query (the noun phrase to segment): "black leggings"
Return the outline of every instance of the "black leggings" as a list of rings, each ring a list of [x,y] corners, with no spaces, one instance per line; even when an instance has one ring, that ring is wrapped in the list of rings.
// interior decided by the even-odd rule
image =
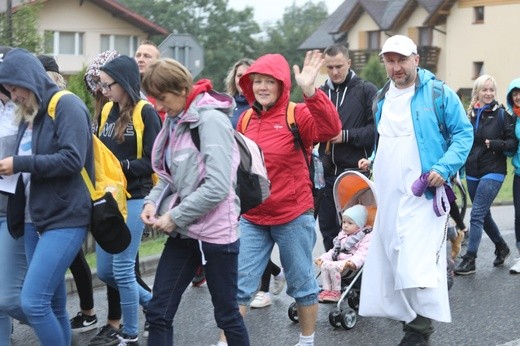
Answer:
[[[466,228],[465,224],[460,214],[460,211],[455,201],[454,201],[450,203],[450,215],[453,220],[456,223],[456,227],[461,230],[467,229]]]
[[[277,276],[281,272],[281,268],[279,267],[274,263],[270,260],[269,261],[264,272],[262,276],[260,291],[267,292],[269,292],[270,281],[271,275]]]
[[[81,249],[76,256],[69,268],[72,274],[77,289],[80,302],[80,310],[90,310],[94,308],[93,290],[92,281],[92,274],[84,255],[83,249]],[[107,286],[108,314],[108,320],[117,320],[121,319],[121,315],[120,298],[118,290],[108,285]],[[136,279],[139,285],[150,292],[151,292],[151,288],[143,281],[140,274],[139,261],[139,254],[137,254],[135,267]]]

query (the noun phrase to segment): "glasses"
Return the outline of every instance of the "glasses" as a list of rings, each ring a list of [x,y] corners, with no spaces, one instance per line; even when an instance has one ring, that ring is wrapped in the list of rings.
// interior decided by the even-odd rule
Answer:
[[[117,82],[115,81],[109,84],[104,83],[100,82],[97,83],[100,88],[101,89],[107,91],[111,91],[111,87],[115,84],[117,84]]]

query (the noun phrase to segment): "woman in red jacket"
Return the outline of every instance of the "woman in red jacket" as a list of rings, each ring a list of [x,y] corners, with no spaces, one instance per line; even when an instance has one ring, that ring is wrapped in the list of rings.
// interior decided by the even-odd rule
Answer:
[[[240,220],[241,242],[238,263],[239,267],[238,284],[238,300],[242,314],[245,314],[246,308],[256,290],[275,243],[279,246],[281,263],[287,280],[287,294],[296,300],[301,331],[298,345],[313,345],[318,303],[317,297],[319,289],[313,268],[312,250],[316,242],[315,221],[313,214],[312,184],[309,175],[307,160],[311,157],[311,149],[314,143],[326,141],[339,134],[341,127],[336,109],[325,94],[314,86],[315,79],[323,63],[323,59],[320,51],[309,51],[306,55],[303,68],[301,72],[298,66],[293,67],[297,84],[303,90],[304,102],[296,105],[295,119],[301,139],[307,152],[306,158],[287,124],[286,113],[289,102],[291,87],[291,78],[289,66],[284,57],[278,54],[268,54],[257,59],[241,78],[239,82],[246,98],[254,110],[247,127],[243,129],[240,119],[238,129],[258,144],[263,151],[268,174],[271,184],[271,195],[264,203],[242,215]]]

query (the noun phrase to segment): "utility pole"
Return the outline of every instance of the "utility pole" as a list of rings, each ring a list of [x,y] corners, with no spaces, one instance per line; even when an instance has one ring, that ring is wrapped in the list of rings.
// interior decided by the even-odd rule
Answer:
[[[13,46],[13,35],[12,16],[12,0],[7,0],[6,14],[7,22],[7,34],[8,44],[9,46]]]

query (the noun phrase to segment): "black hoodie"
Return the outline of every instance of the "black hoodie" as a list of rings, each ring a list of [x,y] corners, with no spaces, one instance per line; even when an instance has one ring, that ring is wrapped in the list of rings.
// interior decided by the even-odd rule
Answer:
[[[319,152],[324,164],[324,172],[325,176],[336,176],[348,169],[357,169],[358,165],[358,161],[362,158],[368,158],[372,152],[374,133],[374,120],[372,112],[372,100],[378,90],[372,83],[365,81],[360,78],[351,70],[342,84],[335,85],[328,79],[324,85],[319,88],[324,91],[335,106],[339,114],[345,142],[331,145],[331,155],[325,155],[326,143],[320,143]]]
[[[148,104],[143,107],[141,113],[144,125],[144,129],[142,141],[143,154],[139,160],[137,157],[137,145],[134,127],[132,122],[129,123],[124,134],[124,142],[118,143],[114,137],[114,125],[119,118],[119,112],[120,108],[118,103],[114,103],[104,126],[99,132],[99,137],[101,140],[121,162],[127,181],[127,189],[130,194],[132,199],[139,199],[144,198],[148,194],[152,187],[152,181],[151,176],[153,172],[150,159],[154,141],[161,128],[161,121],[158,114],[152,105]],[[134,58],[122,55],[112,60],[101,67],[100,70],[105,72],[121,86],[129,96],[135,105],[140,99],[140,76],[138,66]]]

